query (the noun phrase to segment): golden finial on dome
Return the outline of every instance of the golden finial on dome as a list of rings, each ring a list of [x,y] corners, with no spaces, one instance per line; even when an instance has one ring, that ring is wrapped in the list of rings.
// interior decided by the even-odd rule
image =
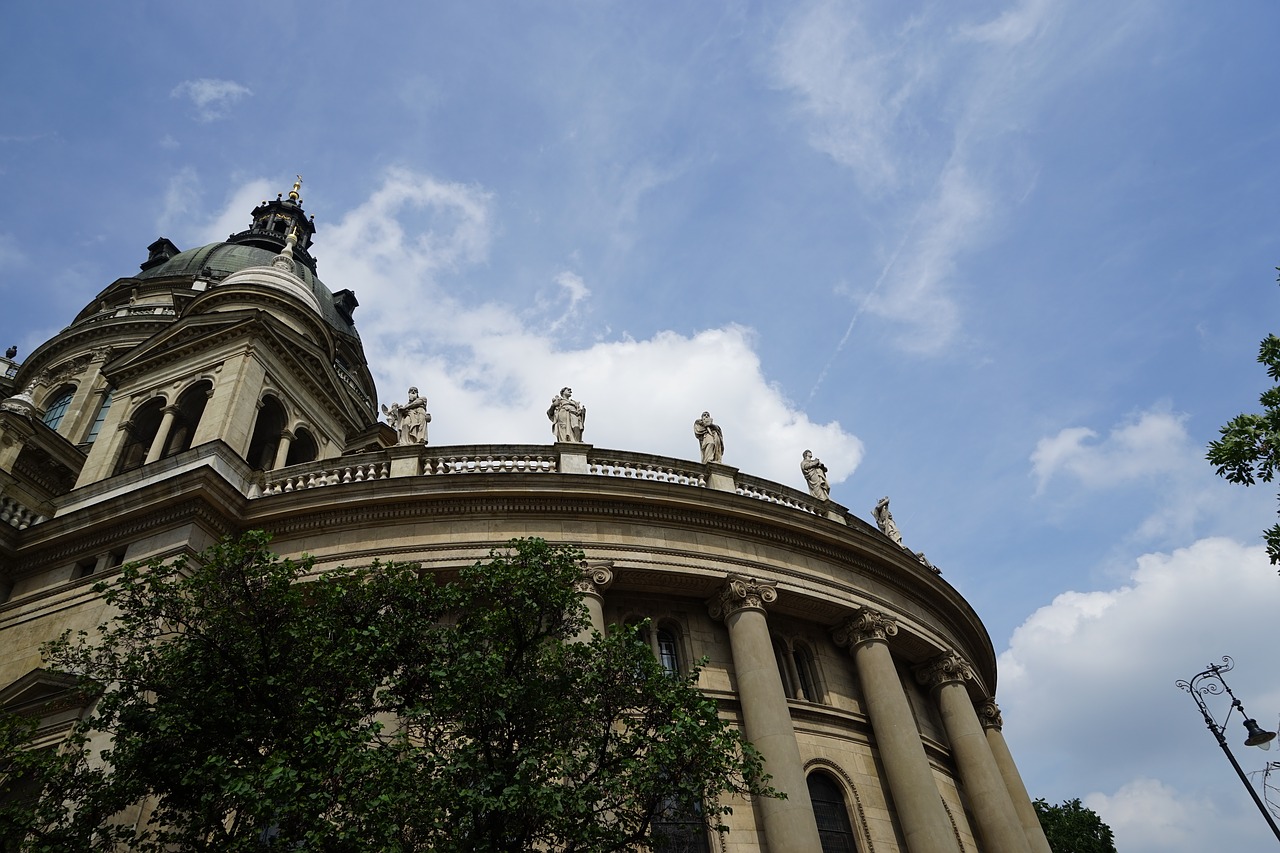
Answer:
[[[300,201],[299,191],[303,180],[301,175],[297,175],[295,183],[289,193],[289,198],[293,201],[297,202]]]

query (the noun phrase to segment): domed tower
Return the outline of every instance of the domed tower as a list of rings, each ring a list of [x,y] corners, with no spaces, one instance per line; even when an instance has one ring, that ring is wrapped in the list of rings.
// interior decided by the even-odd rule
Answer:
[[[377,438],[376,393],[352,315],[358,303],[352,290],[330,291],[316,275],[316,261],[310,252],[316,224],[303,210],[299,179],[288,193],[256,206],[248,228],[220,242],[181,252],[167,237],[153,241],[138,273],[108,285],[62,332],[36,349],[19,367],[12,382],[24,392],[6,405],[10,409],[23,408],[58,437],[44,436],[43,443],[56,449],[60,483],[50,485],[49,495],[30,495],[37,503],[71,487],[88,485],[210,442],[222,441],[257,471],[329,457],[383,443]]]

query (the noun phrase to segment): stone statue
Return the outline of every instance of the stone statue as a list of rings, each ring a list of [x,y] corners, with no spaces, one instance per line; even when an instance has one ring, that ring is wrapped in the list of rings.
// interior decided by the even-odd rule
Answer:
[[[827,468],[818,458],[814,457],[812,451],[805,450],[800,464],[800,468],[805,478],[811,495],[821,501],[829,500],[830,488],[827,473]]]
[[[889,497],[885,496],[878,501],[873,511],[873,516],[880,531],[900,546],[902,545],[902,537],[889,508]]]
[[[12,345],[5,351],[5,357],[11,360],[15,358],[17,354],[17,345]]]
[[[722,461],[724,445],[722,431],[720,427],[714,423],[708,412],[703,412],[700,418],[694,421],[693,429],[695,437],[699,440],[701,452],[701,460],[704,464],[713,462],[718,463]]]
[[[571,398],[572,388],[564,387],[552,401],[547,411],[547,415],[552,424],[553,435],[556,442],[582,442],[582,438],[586,412],[585,406]]]
[[[417,387],[409,387],[408,392],[408,400],[405,404],[392,403],[390,407],[382,405],[382,411],[387,420],[388,425],[395,429],[398,435],[398,445],[404,446],[423,445],[427,443],[427,425],[431,420],[431,414],[426,410],[427,402],[426,397],[419,397]]]

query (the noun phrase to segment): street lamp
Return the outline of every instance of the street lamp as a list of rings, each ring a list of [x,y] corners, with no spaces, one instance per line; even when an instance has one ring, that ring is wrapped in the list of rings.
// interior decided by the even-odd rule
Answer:
[[[1224,736],[1226,725],[1233,711],[1238,709],[1248,736],[1244,742],[1246,746],[1257,746],[1264,749],[1269,749],[1271,741],[1276,738],[1276,733],[1262,729],[1255,720],[1248,717],[1241,703],[1224,680],[1222,674],[1232,670],[1235,662],[1228,656],[1223,656],[1221,664],[1212,664],[1188,681],[1178,680],[1176,686],[1190,694],[1196,702],[1208,727],[1275,835],[1280,841],[1280,831],[1269,811],[1249,781],[1232,753]],[[1204,695],[1217,695],[1225,692],[1231,699],[1231,705],[1221,725],[1214,720],[1204,700]]]

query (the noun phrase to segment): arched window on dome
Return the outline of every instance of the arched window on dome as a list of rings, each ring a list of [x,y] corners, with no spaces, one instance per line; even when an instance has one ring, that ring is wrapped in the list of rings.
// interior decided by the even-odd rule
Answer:
[[[85,439],[85,443],[90,444],[94,442],[98,436],[104,423],[113,399],[113,389],[107,389],[100,404],[94,421]]]
[[[68,385],[60,389],[51,397],[46,405],[44,414],[42,418],[43,423],[53,429],[57,429],[66,413],[74,396],[76,386]]]
[[[305,428],[298,428],[290,445],[285,465],[293,465],[313,461],[318,458],[318,447],[315,439],[310,431]]]
[[[159,430],[166,402],[165,398],[157,397],[146,402],[134,412],[124,427],[126,436],[113,473],[118,474],[138,468],[144,464],[150,447]]]
[[[190,449],[195,434],[212,390],[212,382],[202,381],[189,387],[179,396],[173,422],[161,457],[167,457]]]
[[[829,774],[816,770],[807,777],[807,785],[818,829],[822,853],[856,853],[857,847],[842,788]]]
[[[287,423],[286,413],[283,406],[275,396],[267,395],[263,399],[259,408],[246,459],[254,470],[271,470],[274,465],[280,440]]]

